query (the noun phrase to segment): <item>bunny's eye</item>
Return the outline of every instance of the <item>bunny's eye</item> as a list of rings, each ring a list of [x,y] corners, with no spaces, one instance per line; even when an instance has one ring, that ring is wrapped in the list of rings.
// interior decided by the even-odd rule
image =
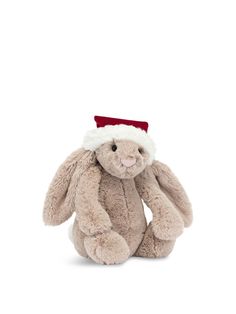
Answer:
[[[117,149],[117,145],[113,144],[112,146],[112,150],[114,153]]]
[[[143,154],[144,152],[143,148],[139,148],[138,150],[140,154]]]

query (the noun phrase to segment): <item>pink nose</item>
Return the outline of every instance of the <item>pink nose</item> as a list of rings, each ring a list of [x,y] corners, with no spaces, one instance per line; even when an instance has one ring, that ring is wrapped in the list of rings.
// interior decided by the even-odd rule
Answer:
[[[121,162],[124,166],[129,167],[133,166],[136,162],[136,161],[133,157],[132,159],[130,158],[128,159],[122,159]]]

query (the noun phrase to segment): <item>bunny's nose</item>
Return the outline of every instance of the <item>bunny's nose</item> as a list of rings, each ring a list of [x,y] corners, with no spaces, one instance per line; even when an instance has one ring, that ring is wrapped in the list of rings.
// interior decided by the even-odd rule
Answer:
[[[128,159],[122,159],[121,162],[124,166],[129,167],[133,166],[136,162],[136,159],[134,158],[130,158]]]

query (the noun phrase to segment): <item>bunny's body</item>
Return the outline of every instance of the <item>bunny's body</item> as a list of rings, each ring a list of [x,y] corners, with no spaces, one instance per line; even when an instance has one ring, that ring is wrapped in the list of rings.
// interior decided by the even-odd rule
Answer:
[[[129,247],[131,256],[135,253],[143,238],[147,225],[142,202],[135,185],[134,179],[120,179],[109,174],[103,169],[101,169],[101,179],[98,200],[109,216],[112,224],[112,230],[121,235],[126,241]],[[79,229],[79,224],[75,222],[74,229]],[[74,231],[75,236],[79,231]],[[79,249],[83,243],[79,243]]]
[[[146,229],[146,219],[144,213],[143,205],[140,197],[137,191],[135,184],[134,179],[120,179],[112,176],[103,170],[102,175],[99,198],[102,205],[103,205],[111,220],[113,228],[113,230],[117,232],[124,237],[129,246],[131,251],[131,256],[136,251],[142,239],[144,233]]]
[[[123,259],[133,255],[145,257],[158,257],[167,256],[171,251],[175,242],[174,240],[164,240],[156,239],[152,230],[151,225],[147,226],[146,218],[144,213],[144,209],[142,201],[137,189],[137,184],[134,179],[120,179],[109,174],[103,169],[99,167],[99,172],[101,176],[100,187],[98,193],[98,198],[99,202],[109,216],[112,226],[113,233],[107,233],[105,240],[103,235],[100,240],[102,242],[110,240],[114,248],[114,240],[120,246],[118,253],[114,254],[99,254],[99,243],[92,243],[92,249],[90,253],[91,242],[87,241],[87,247],[86,244],[86,235],[81,230],[79,222],[80,216],[78,211],[78,219],[75,220],[73,228],[73,238],[75,246],[80,255],[87,257],[89,256],[87,252],[88,250],[94,260],[99,263],[105,263],[109,264],[122,261]],[[124,239],[127,245],[122,246],[122,238]],[[152,169],[147,169],[149,173]],[[88,227],[88,222],[86,222],[86,227]],[[98,250],[98,254],[93,253]]]
[[[102,137],[98,137],[99,146],[93,150],[81,148],[68,157],[58,170],[51,184],[45,201],[44,212],[44,220],[46,224],[56,225],[64,223],[75,211],[76,215],[73,230],[73,241],[76,249],[80,255],[90,258],[99,264],[114,264],[124,262],[129,256],[154,257],[166,256],[172,251],[176,238],[183,232],[183,228],[189,226],[192,220],[192,214],[191,205],[185,192],[178,180],[168,167],[158,161],[154,161],[150,158],[151,142],[146,143],[146,149],[140,146],[136,133],[130,135],[135,140],[116,139],[118,129],[114,128],[112,132],[113,140],[109,140],[105,137],[104,143],[100,143]],[[153,214],[153,221],[147,226],[142,200],[150,208]],[[123,137],[123,126],[119,136]],[[91,145],[91,135],[87,140]],[[140,136],[143,140],[143,132]]]

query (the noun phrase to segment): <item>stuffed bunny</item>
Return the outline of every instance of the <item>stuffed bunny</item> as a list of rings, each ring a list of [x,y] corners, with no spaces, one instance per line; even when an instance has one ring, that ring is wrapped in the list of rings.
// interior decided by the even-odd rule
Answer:
[[[43,214],[44,222],[50,225],[58,225],[66,221],[75,211],[76,215],[73,227],[73,243],[79,254],[101,264],[116,264],[124,262],[131,256],[147,257],[152,258],[164,257],[170,254],[174,246],[176,238],[183,232],[184,227],[188,227],[192,221],[192,214],[191,205],[183,188],[176,177],[166,165],[158,161],[153,161],[155,150],[154,145],[147,132],[148,123],[142,122],[101,117],[96,117],[97,129],[88,132],[84,139],[83,147],[72,153],[60,167],[52,181],[46,197]],[[151,223],[147,226],[142,200],[151,209],[153,216]]]

